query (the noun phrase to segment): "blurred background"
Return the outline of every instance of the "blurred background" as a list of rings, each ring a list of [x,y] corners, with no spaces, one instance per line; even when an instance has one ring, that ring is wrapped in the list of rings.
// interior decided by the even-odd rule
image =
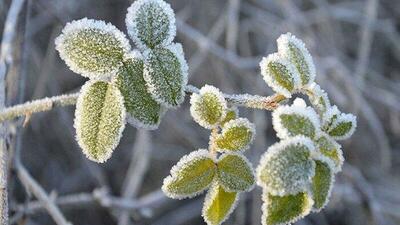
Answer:
[[[358,115],[358,129],[351,139],[342,142],[346,162],[342,173],[338,174],[329,205],[322,212],[311,215],[295,224],[302,225],[400,225],[400,3],[396,0],[296,0],[168,0],[177,14],[177,42],[182,42],[190,70],[189,83],[198,87],[209,84],[219,87],[225,93],[246,93],[271,96],[272,91],[261,78],[258,64],[262,57],[276,51],[276,40],[281,33],[291,32],[305,42],[313,57],[317,70],[317,81],[328,93],[332,102],[344,112],[350,112]],[[8,125],[10,133],[9,146],[12,159],[20,154],[22,164],[51,201],[56,202],[67,220],[80,225],[191,225],[204,224],[200,214],[204,195],[194,199],[180,201],[167,199],[160,190],[163,178],[167,176],[171,167],[184,155],[194,150],[207,147],[209,133],[190,119],[187,97],[180,109],[168,111],[158,130],[149,132],[137,130],[129,125],[125,131],[121,142],[110,160],[104,164],[96,164],[87,160],[76,143],[73,122],[74,107],[57,108],[52,111],[33,115],[23,128],[23,119],[11,121]],[[68,21],[85,17],[109,21],[126,33],[125,20],[126,10],[133,1],[121,0],[26,0],[19,14],[13,51],[14,62],[7,75],[7,106],[35,99],[78,91],[86,79],[70,71],[54,50],[54,40]],[[49,214],[45,204],[38,202],[31,191],[23,186],[15,171],[15,160],[10,160],[9,192],[11,224],[42,225],[57,224]],[[278,139],[271,125],[271,112],[241,108],[240,114],[257,125],[256,141],[246,154],[256,166],[261,154]],[[241,195],[239,205],[225,224],[240,225],[261,224],[261,189],[257,187],[252,192]],[[4,23],[12,0],[0,0],[0,33],[4,28]]]

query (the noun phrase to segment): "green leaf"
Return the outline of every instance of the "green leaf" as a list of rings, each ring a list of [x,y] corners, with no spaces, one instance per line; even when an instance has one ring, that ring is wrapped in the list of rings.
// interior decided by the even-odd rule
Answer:
[[[214,161],[212,157],[207,150],[198,150],[187,155],[181,158],[179,162],[171,169],[171,175],[165,178],[162,188],[163,191],[168,197],[176,199],[188,198],[193,197],[199,194],[209,187],[213,180],[216,173],[216,166]]]
[[[109,159],[113,151],[118,144],[125,125],[125,109],[123,103],[123,98],[119,90],[114,86],[106,82],[100,81],[89,81],[82,87],[80,95],[77,101],[74,125],[76,129],[76,137],[78,142],[84,153],[90,160],[101,163]]]
[[[313,106],[321,115],[324,113],[331,107],[330,102],[330,101],[327,94],[318,84],[314,83],[312,83],[306,91],[307,96],[308,95],[310,102]]]
[[[280,36],[277,41],[278,45],[278,51],[281,55],[289,60],[296,68],[300,75],[301,81],[302,86],[308,85],[314,82],[315,77],[316,73],[314,64],[312,58],[307,49],[302,41],[290,33],[287,33]]]
[[[302,218],[310,213],[313,203],[313,201],[308,193],[302,192],[294,195],[278,196],[274,196],[264,190],[263,197],[264,203],[262,207],[263,212],[262,221],[262,225],[278,225],[291,224]]]
[[[272,115],[273,119],[273,125],[278,137],[282,139],[299,135],[304,135],[313,139],[320,130],[320,124],[318,116],[314,110],[314,109],[310,107],[306,107],[304,100],[297,98],[291,106],[284,105],[280,106],[274,111]]]
[[[221,186],[226,190],[230,192],[249,191],[252,189],[255,181],[254,174],[252,167],[250,163],[243,155],[231,153],[223,154],[219,159],[217,164],[218,172],[218,179]]]
[[[257,184],[269,190],[268,191],[273,195],[277,195],[282,196],[290,194],[296,194],[305,190],[314,174],[315,164],[311,157],[315,149],[313,142],[309,138],[300,136],[298,137],[290,138],[271,146],[261,158],[260,163],[257,169]]]
[[[152,50],[148,50],[144,53],[145,57],[144,76],[148,90],[157,102],[167,107],[176,107],[182,103],[184,99],[184,90],[187,83],[187,75],[188,71],[187,64],[184,58],[181,44],[173,44],[164,48],[162,47],[158,47]]]
[[[124,67],[117,74],[113,81],[113,82],[119,89],[124,97],[124,103],[127,113],[127,121],[132,125],[138,128],[152,129],[156,129],[160,123],[162,114],[164,110],[160,104],[155,101],[147,91],[146,84],[143,78],[143,69],[144,65],[140,53],[135,52],[127,57],[124,62]]]
[[[175,19],[174,13],[169,4],[161,0],[136,0],[128,9],[128,13],[126,19],[126,24],[129,35],[140,49],[150,48],[154,48],[160,45],[165,46],[170,45],[176,34]]]
[[[227,111],[224,119],[220,122],[220,126],[223,127],[226,123],[230,121],[238,118],[239,114],[237,107],[233,107],[235,106],[229,108],[225,111]]]
[[[286,59],[280,56],[280,55],[276,53],[274,54],[270,54],[267,58],[263,58],[260,64],[262,74],[265,81],[274,91],[283,95],[288,98],[290,98],[291,94],[300,83],[300,78],[298,73],[295,67]]]
[[[336,117],[338,118],[329,126],[328,130],[328,134],[333,138],[337,140],[342,140],[347,139],[353,134],[355,130],[357,125],[355,116],[351,114],[345,114],[343,113]]]
[[[315,174],[313,178],[312,179],[312,183],[311,188],[313,195],[314,205],[313,207],[315,211],[320,211],[328,202],[333,184],[334,175],[333,174],[333,168],[330,166],[332,165],[330,160],[325,158],[322,158],[325,160],[316,160]]]
[[[250,143],[253,141],[255,134],[255,126],[251,122],[244,118],[239,118],[230,121],[224,125],[223,129],[221,134],[216,137],[215,142],[218,151],[220,152],[243,151],[249,148]]]
[[[202,214],[204,219],[208,225],[218,225],[222,223],[226,220],[236,207],[236,203],[239,197],[239,194],[235,192],[228,192],[223,189],[220,185],[214,183],[210,189],[207,194],[205,200],[202,211]]]
[[[104,21],[100,21],[84,18],[82,19],[68,23],[63,30],[61,35],[55,39],[56,48],[59,52],[61,57],[70,68],[74,72],[86,77],[93,79],[100,79],[104,80],[109,78],[118,71],[122,64],[123,55],[130,50],[129,42],[123,33],[110,23],[106,24]]]
[[[344,160],[343,155],[341,148],[341,146],[335,141],[327,135],[325,134],[317,139],[316,144],[321,154],[322,154],[332,160],[334,164],[334,172],[336,173],[340,171]]]
[[[193,118],[197,123],[206,128],[211,129],[217,126],[226,115],[227,103],[219,89],[208,85],[204,85],[200,90],[199,94],[193,93],[190,100],[191,108],[190,106],[190,111]]]

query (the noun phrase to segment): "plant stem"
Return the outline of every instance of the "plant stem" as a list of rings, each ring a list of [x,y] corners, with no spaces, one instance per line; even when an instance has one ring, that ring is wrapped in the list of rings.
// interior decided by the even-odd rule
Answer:
[[[219,129],[218,127],[211,129],[211,132],[209,140],[209,151],[212,156],[216,158],[217,154],[215,143],[216,135],[217,137]]]

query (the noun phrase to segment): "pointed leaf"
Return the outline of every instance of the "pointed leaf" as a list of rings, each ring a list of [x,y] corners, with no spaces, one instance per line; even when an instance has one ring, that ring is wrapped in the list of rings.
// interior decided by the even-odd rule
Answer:
[[[255,181],[254,174],[251,163],[242,155],[230,153],[222,155],[219,159],[217,164],[218,170],[218,179],[221,186],[226,190],[230,192],[249,191],[252,189]]]
[[[124,34],[111,24],[100,21],[84,18],[82,19],[68,23],[63,30],[61,35],[55,39],[56,48],[59,52],[61,57],[70,68],[74,72],[86,77],[93,79],[107,79],[116,72],[117,72],[122,64],[123,55],[130,50],[130,45]]]
[[[314,211],[320,211],[328,202],[333,184],[334,180],[333,170],[333,166],[332,161],[324,157],[320,157],[320,160],[316,160],[315,174],[312,179],[312,183],[311,188],[313,195],[314,205],[313,207]]]
[[[321,154],[327,157],[334,162],[334,171],[335,173],[340,172],[344,161],[343,154],[341,148],[341,146],[334,140],[327,135],[325,134],[317,139],[316,144]]]
[[[191,106],[190,111],[193,118],[197,123],[206,128],[211,129],[217,126],[226,115],[227,103],[225,99],[219,89],[209,85],[205,85],[205,86],[201,88],[199,94],[195,93],[192,94],[190,102]]]
[[[285,105],[280,106],[274,111],[272,115],[273,119],[273,125],[278,137],[282,139],[299,135],[303,135],[308,137],[313,138],[317,135],[320,130],[320,124],[318,116],[314,109],[310,107],[306,107],[305,102],[301,99],[297,98],[293,105],[289,106]]]
[[[173,44],[164,48],[158,47],[152,50],[148,50],[144,53],[145,61],[144,78],[146,82],[148,90],[156,101],[167,107],[176,107],[182,103],[184,99],[184,90],[187,83],[187,77],[188,69],[187,64],[184,58],[182,47],[180,44]]]
[[[168,197],[176,199],[189,198],[193,197],[201,193],[210,186],[214,178],[216,171],[216,166],[213,159],[207,150],[198,150],[187,155],[181,158],[179,162],[171,169],[171,175],[165,178],[162,188],[163,191]]]
[[[113,151],[118,144],[122,134],[125,124],[125,110],[122,96],[119,90],[114,86],[106,82],[100,81],[89,81],[82,87],[80,95],[77,101],[74,124],[76,131],[76,137],[78,142],[84,153],[90,160],[101,163],[109,159]]]
[[[300,82],[300,78],[298,73],[295,67],[287,60],[276,53],[270,54],[267,58],[263,58],[260,64],[262,74],[265,81],[274,91],[283,95],[288,98],[290,98],[292,93],[297,87]]]
[[[302,87],[310,84],[314,81],[316,73],[314,64],[312,58],[305,45],[302,41],[290,33],[287,33],[280,36],[277,41],[278,45],[278,51],[281,55],[289,60],[296,68],[300,75]]]
[[[235,192],[228,192],[223,189],[220,185],[214,183],[210,189],[207,194],[205,200],[202,211],[202,215],[205,221],[209,225],[218,225],[224,222],[234,210],[236,206],[237,201],[239,197],[239,194]]]
[[[113,82],[120,90],[124,98],[124,103],[127,113],[127,121],[132,125],[138,128],[153,129],[157,128],[161,120],[162,113],[164,111],[160,104],[155,101],[147,91],[146,85],[143,76],[143,60],[139,52],[134,52],[125,58],[123,68],[119,71],[113,81]]]
[[[313,204],[313,200],[311,199],[310,195],[304,192],[299,193],[295,195],[278,196],[274,196],[264,190],[263,195],[263,199],[264,203],[262,207],[263,212],[262,221],[262,225],[280,225],[291,224],[302,218],[310,213]]]
[[[169,4],[161,0],[136,0],[128,9],[128,13],[126,19],[126,24],[128,32],[130,36],[138,47],[143,50],[147,48],[154,48],[160,45],[165,46],[170,45],[176,34],[175,19],[174,13]]]
[[[347,114],[341,113],[337,118],[329,127],[328,130],[328,134],[333,138],[337,140],[342,140],[347,139],[353,134],[355,130],[357,125],[355,116],[351,114]]]
[[[228,122],[232,120],[237,119],[239,115],[239,111],[238,111],[237,107],[231,107],[226,110],[227,111],[224,119],[220,122],[220,126],[222,127]]]
[[[255,135],[255,126],[249,121],[245,118],[240,118],[238,119],[232,120],[225,124],[222,130],[222,133],[216,137],[215,141],[217,149],[220,152],[243,151],[249,148],[249,146],[253,140]]]
[[[261,157],[260,163],[257,169],[257,184],[269,190],[268,191],[273,195],[277,195],[282,196],[290,194],[296,194],[305,190],[314,174],[315,164],[311,157],[315,149],[313,142],[308,137],[296,137],[287,139],[269,147],[268,151]]]

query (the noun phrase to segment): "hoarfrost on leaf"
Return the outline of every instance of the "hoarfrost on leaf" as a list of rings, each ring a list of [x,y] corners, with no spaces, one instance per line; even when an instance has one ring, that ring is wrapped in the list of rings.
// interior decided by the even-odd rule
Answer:
[[[324,208],[328,202],[330,196],[334,181],[333,165],[331,160],[324,156],[318,158],[320,159],[315,160],[316,165],[315,170],[315,174],[313,178],[312,177],[312,182],[311,189],[314,202],[313,211],[317,212]]]
[[[328,135],[324,133],[316,140],[316,146],[321,154],[333,161],[334,165],[334,171],[335,173],[340,172],[344,161],[341,145],[339,144]]]
[[[357,117],[352,114],[348,114],[342,113],[341,114],[337,116],[337,118],[329,127],[327,133],[333,138],[337,140],[342,140],[347,139],[353,134],[355,130],[357,125],[356,118]]]
[[[224,119],[220,122],[220,126],[223,127],[224,125],[225,124],[230,121],[235,119],[238,118],[239,114],[239,111],[237,107],[233,106],[229,107],[226,111],[226,114]]]
[[[130,51],[130,47],[129,43],[124,34],[111,24],[101,21],[84,18],[83,19],[67,23],[63,30],[61,35],[55,39],[56,48],[59,52],[60,56],[70,68],[74,72],[91,79],[104,80],[108,79],[118,71],[122,64],[123,55]]]
[[[223,126],[222,133],[216,137],[215,142],[218,152],[222,152],[243,151],[249,148],[249,146],[253,140],[255,135],[255,128],[254,124],[249,121],[245,118],[238,118],[228,122]]]
[[[202,150],[195,151],[181,158],[179,162],[171,169],[171,175],[165,178],[163,184],[162,189],[165,195],[171,198],[177,199],[190,198],[195,196],[201,193],[208,188],[211,184],[213,180],[216,173],[216,166],[214,160],[208,151],[201,149]]]
[[[273,195],[277,195],[282,196],[290,194],[296,194],[306,190],[307,186],[314,175],[315,164],[311,157],[314,154],[315,148],[313,141],[307,137],[301,136],[297,136],[285,140],[271,146],[261,158],[259,165],[257,168],[257,183]]]
[[[118,144],[125,126],[125,111],[123,98],[119,90],[113,85],[109,83],[101,81],[88,81],[82,88],[76,106],[74,126],[76,130],[76,136],[79,146],[82,148],[83,152],[90,160],[101,163],[110,158],[113,151]]]
[[[190,100],[190,111],[193,118],[197,123],[206,128],[211,129],[217,127],[221,121],[225,118],[227,111],[227,103],[225,99],[219,89],[209,85],[205,85],[205,86],[201,88],[199,94],[193,93]]]
[[[330,106],[330,101],[327,94],[318,84],[314,83],[312,83],[308,88],[306,92],[306,93],[309,97],[309,99],[311,103],[317,111],[321,114],[325,113]]]
[[[125,20],[128,32],[130,36],[138,47],[142,50],[149,48],[153,48],[161,46],[165,47],[171,43],[176,35],[175,16],[173,11],[169,4],[162,0],[137,0],[128,8],[128,12]]]

